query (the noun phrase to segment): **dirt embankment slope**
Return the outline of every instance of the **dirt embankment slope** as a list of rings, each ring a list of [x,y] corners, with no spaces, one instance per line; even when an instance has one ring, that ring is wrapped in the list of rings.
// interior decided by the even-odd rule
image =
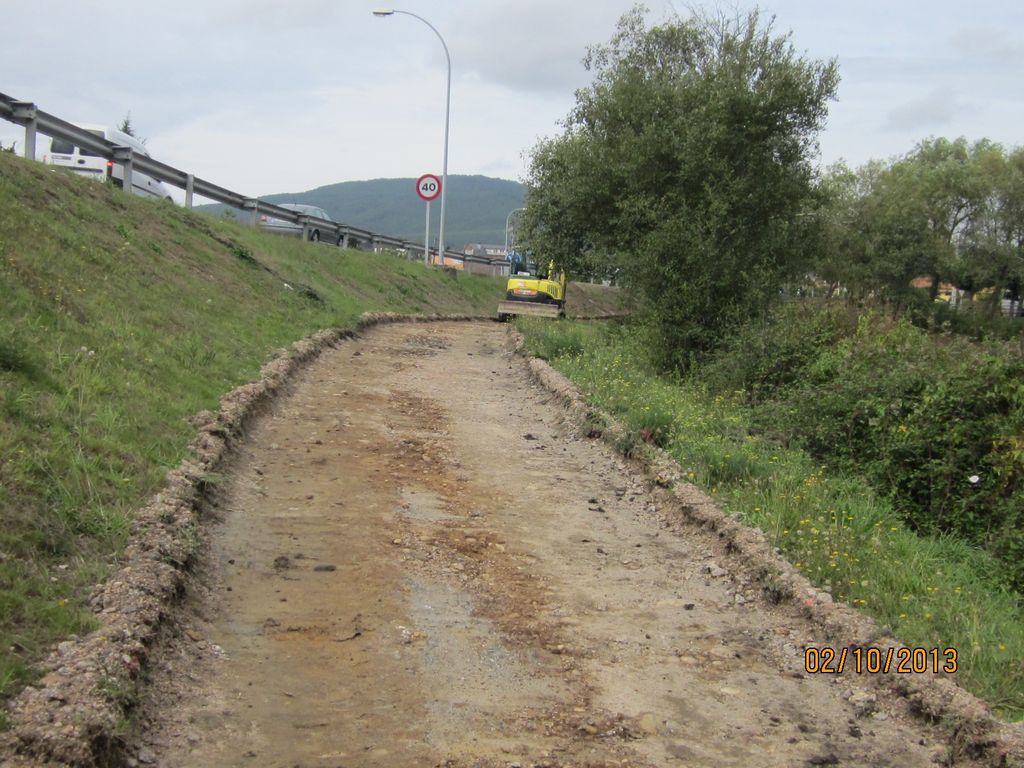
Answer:
[[[570,282],[567,287],[566,298],[566,313],[569,318],[596,318],[623,315],[630,313],[629,300],[629,294],[619,287],[579,282]]]
[[[164,647],[129,755],[133,764],[172,766],[777,766],[781,765],[916,766],[950,764],[950,735],[913,717],[909,703],[850,675],[806,675],[802,647],[824,638],[795,606],[770,606],[715,534],[683,522],[673,502],[599,442],[579,437],[563,423],[564,410],[531,378],[527,365],[504,352],[505,329],[494,324],[386,325],[328,351],[296,380],[292,393],[256,424],[226,482],[208,534],[211,542],[181,622],[180,635]]]

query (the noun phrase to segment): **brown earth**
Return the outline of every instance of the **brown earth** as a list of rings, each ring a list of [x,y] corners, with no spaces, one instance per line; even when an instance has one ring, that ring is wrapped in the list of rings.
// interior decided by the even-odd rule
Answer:
[[[157,654],[129,751],[128,765],[195,766],[850,766],[952,765],[950,734],[913,716],[908,701],[853,675],[807,675],[801,649],[826,637],[795,605],[770,605],[738,559],[728,557],[718,534],[684,522],[675,500],[600,442],[582,437],[564,420],[565,410],[531,375],[526,362],[505,352],[506,330],[497,324],[385,325],[327,351],[297,377],[291,392],[255,423],[224,481],[205,533],[209,542],[176,627]]]
[[[629,313],[631,298],[629,294],[616,287],[580,282],[569,282],[566,293],[566,312],[569,317],[580,318],[604,317]]]

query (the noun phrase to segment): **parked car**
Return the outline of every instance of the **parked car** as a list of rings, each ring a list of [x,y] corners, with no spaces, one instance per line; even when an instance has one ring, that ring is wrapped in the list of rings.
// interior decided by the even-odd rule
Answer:
[[[108,162],[105,158],[65,140],[54,138],[51,143],[49,152],[43,158],[44,163],[69,169],[74,173],[101,180],[109,178],[116,184],[123,187],[124,167],[120,163]],[[150,157],[144,144],[134,137],[117,129],[88,124],[76,124],[81,128],[118,146],[130,147],[135,154]],[[172,200],[172,197],[163,183],[133,168],[132,177],[132,192],[137,195]]]
[[[277,218],[260,215],[259,226],[269,232],[289,236],[301,237],[303,228],[300,224]],[[309,223],[308,239],[313,242],[323,241],[336,242],[340,247],[343,243],[343,235],[328,229],[323,229],[313,221]],[[334,220],[321,208],[313,205],[284,203],[278,206],[315,218],[330,221]]]

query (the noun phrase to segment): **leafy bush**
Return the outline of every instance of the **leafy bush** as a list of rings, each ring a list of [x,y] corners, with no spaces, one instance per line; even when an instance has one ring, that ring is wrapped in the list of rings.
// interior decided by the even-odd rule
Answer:
[[[898,424],[890,425],[887,439],[880,440],[878,456],[868,466],[869,475],[879,487],[890,487],[894,505],[919,530],[954,533],[993,551],[1004,561],[1011,584],[1024,590],[1024,531],[1020,526],[1024,494],[1024,452],[1020,451],[1024,424],[1024,365],[1022,361],[977,354],[940,361],[946,365],[946,376],[929,383]]]
[[[1007,344],[973,342],[961,337],[930,334],[907,321],[894,321],[869,313],[861,317],[852,336],[848,319],[835,309],[802,307],[785,308],[770,324],[750,323],[699,375],[718,391],[740,387],[755,406],[755,424],[782,443],[799,446],[821,461],[867,478],[917,532],[956,535],[997,555],[1004,563],[1007,583],[1024,590],[1024,532],[1020,525],[1024,500],[1024,358]]]
[[[856,331],[856,317],[849,309],[801,302],[790,302],[775,309],[769,317],[751,320],[723,342],[723,350],[708,361],[697,375],[711,390],[721,392],[742,391],[750,401],[764,400],[778,390],[794,383],[802,376],[806,368],[821,352]]]
[[[982,304],[969,302],[957,307],[938,301],[933,301],[926,295],[907,305],[907,316],[915,326],[934,332],[952,333],[979,341],[988,339],[1003,340],[1020,339],[1024,326],[1024,319],[1005,316]]]

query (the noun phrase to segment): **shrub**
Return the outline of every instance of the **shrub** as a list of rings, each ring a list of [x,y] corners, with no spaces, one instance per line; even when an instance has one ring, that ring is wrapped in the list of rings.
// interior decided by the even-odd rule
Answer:
[[[869,313],[862,316],[851,336],[849,318],[837,309],[802,306],[785,308],[769,324],[751,323],[708,365],[702,379],[721,390],[737,381],[755,408],[755,425],[781,443],[797,445],[821,461],[867,478],[915,530],[930,534],[954,534],[1001,557],[1008,582],[1019,589],[1024,588],[1024,539],[1019,510],[1024,508],[1024,383],[1024,358],[1008,345],[994,342],[979,343],[946,334],[930,334],[906,320],[894,321]]]
[[[723,343],[723,349],[707,361],[698,374],[711,390],[720,392],[743,391],[751,402],[771,398],[776,391],[796,382],[822,351],[856,331],[856,316],[845,308],[801,302],[790,302],[777,308],[767,318],[751,320]]]

